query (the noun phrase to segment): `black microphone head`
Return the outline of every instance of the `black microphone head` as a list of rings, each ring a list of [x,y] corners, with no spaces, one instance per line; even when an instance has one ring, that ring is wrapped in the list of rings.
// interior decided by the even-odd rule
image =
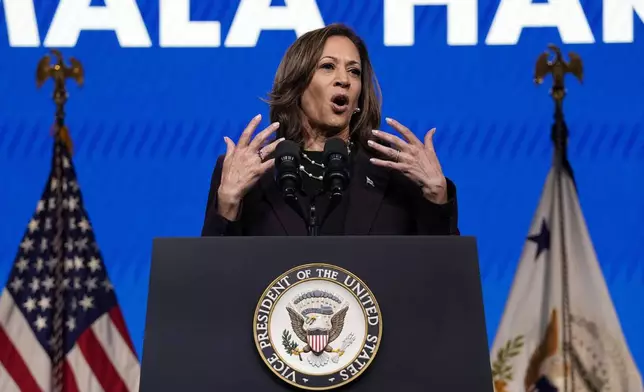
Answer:
[[[325,190],[331,193],[331,197],[341,197],[343,191],[347,188],[350,178],[348,167],[349,156],[347,146],[344,141],[338,138],[331,138],[326,141],[323,156],[323,162],[325,166],[325,172],[323,180]]]
[[[299,148],[298,144],[290,140],[284,140],[278,144],[275,150],[276,166],[278,158],[289,156],[294,157],[299,160]]]
[[[348,160],[348,152],[346,143],[342,139],[336,138],[330,138],[325,142],[323,158],[323,162],[328,162],[330,158]],[[332,154],[339,154],[335,157],[332,157]]]
[[[275,150],[275,178],[285,198],[296,198],[295,192],[300,189],[301,185],[300,166],[300,156],[298,143],[288,140],[284,140],[278,144]]]

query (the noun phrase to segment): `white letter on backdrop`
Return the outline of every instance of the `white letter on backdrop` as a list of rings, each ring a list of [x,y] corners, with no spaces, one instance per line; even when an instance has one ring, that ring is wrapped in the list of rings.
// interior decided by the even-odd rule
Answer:
[[[500,4],[485,42],[490,45],[516,45],[524,27],[557,27],[563,43],[594,43],[594,38],[583,10],[578,0],[551,0],[547,3],[532,3],[532,0],[501,0]]]
[[[4,11],[7,28],[9,44],[12,47],[38,47],[40,43],[39,35],[33,0],[4,0]]]
[[[262,30],[294,30],[297,38],[309,31],[319,28],[324,27],[324,22],[315,0],[284,0],[286,6],[277,6],[271,7],[271,0],[241,0],[235,16],[225,41],[225,47],[252,47],[256,45]]]
[[[104,0],[106,6],[90,6],[92,0],[61,0],[53,19],[45,41],[45,46],[52,47],[70,47],[76,44],[82,30],[114,30],[121,46],[126,47],[151,47],[151,41],[135,0]]]
[[[640,20],[644,21],[644,0],[603,0],[603,40],[607,43],[632,43],[634,39],[634,14],[638,15]]]
[[[190,21],[190,0],[160,0],[160,20],[159,43],[160,47],[219,47],[221,43],[221,29],[220,22],[216,21]]]
[[[447,45],[477,45],[478,15],[477,0],[385,0],[384,5],[384,46],[414,46],[415,27],[414,20],[414,6],[436,5],[447,6]]]

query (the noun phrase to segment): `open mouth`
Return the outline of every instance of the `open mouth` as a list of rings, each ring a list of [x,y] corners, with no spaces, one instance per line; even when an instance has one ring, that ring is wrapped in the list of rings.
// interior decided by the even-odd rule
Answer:
[[[347,95],[343,94],[337,94],[333,96],[331,100],[334,111],[335,111],[339,113],[346,111],[348,108],[349,101],[349,97]]]

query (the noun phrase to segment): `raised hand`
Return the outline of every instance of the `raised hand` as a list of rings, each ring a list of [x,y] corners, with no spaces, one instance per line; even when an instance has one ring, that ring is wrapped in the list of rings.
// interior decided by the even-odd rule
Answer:
[[[387,118],[386,122],[400,133],[406,140],[380,130],[372,130],[375,137],[388,143],[393,147],[388,147],[370,140],[369,145],[389,159],[372,158],[371,162],[376,165],[397,170],[420,186],[426,199],[437,204],[443,204],[447,202],[447,183],[433,145],[433,136],[435,132],[435,128],[426,133],[423,143],[406,127],[395,120]]]
[[[229,220],[235,220],[238,215],[242,199],[263,174],[274,166],[274,158],[266,159],[283,139],[278,139],[266,145],[265,143],[269,136],[279,128],[279,123],[273,123],[259,133],[251,140],[252,135],[261,120],[261,115],[257,115],[249,123],[242,133],[236,146],[229,137],[224,137],[227,148],[223,163],[222,171],[217,199],[218,203],[217,207],[220,214]]]

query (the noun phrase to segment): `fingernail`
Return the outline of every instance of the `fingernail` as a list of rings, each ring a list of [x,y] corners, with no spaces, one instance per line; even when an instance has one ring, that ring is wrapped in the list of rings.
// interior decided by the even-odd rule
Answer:
[[[368,145],[374,145],[374,142],[372,140],[368,140]]]
[[[273,128],[276,128],[280,126],[280,123],[278,122],[274,122],[272,125]]]
[[[257,114],[254,118],[254,120],[257,120],[261,118],[261,114]]]
[[[373,131],[372,129],[372,133],[374,134],[378,134],[379,131],[374,129]]]
[[[393,121],[391,118],[388,117],[385,119],[387,123],[389,123]]]

